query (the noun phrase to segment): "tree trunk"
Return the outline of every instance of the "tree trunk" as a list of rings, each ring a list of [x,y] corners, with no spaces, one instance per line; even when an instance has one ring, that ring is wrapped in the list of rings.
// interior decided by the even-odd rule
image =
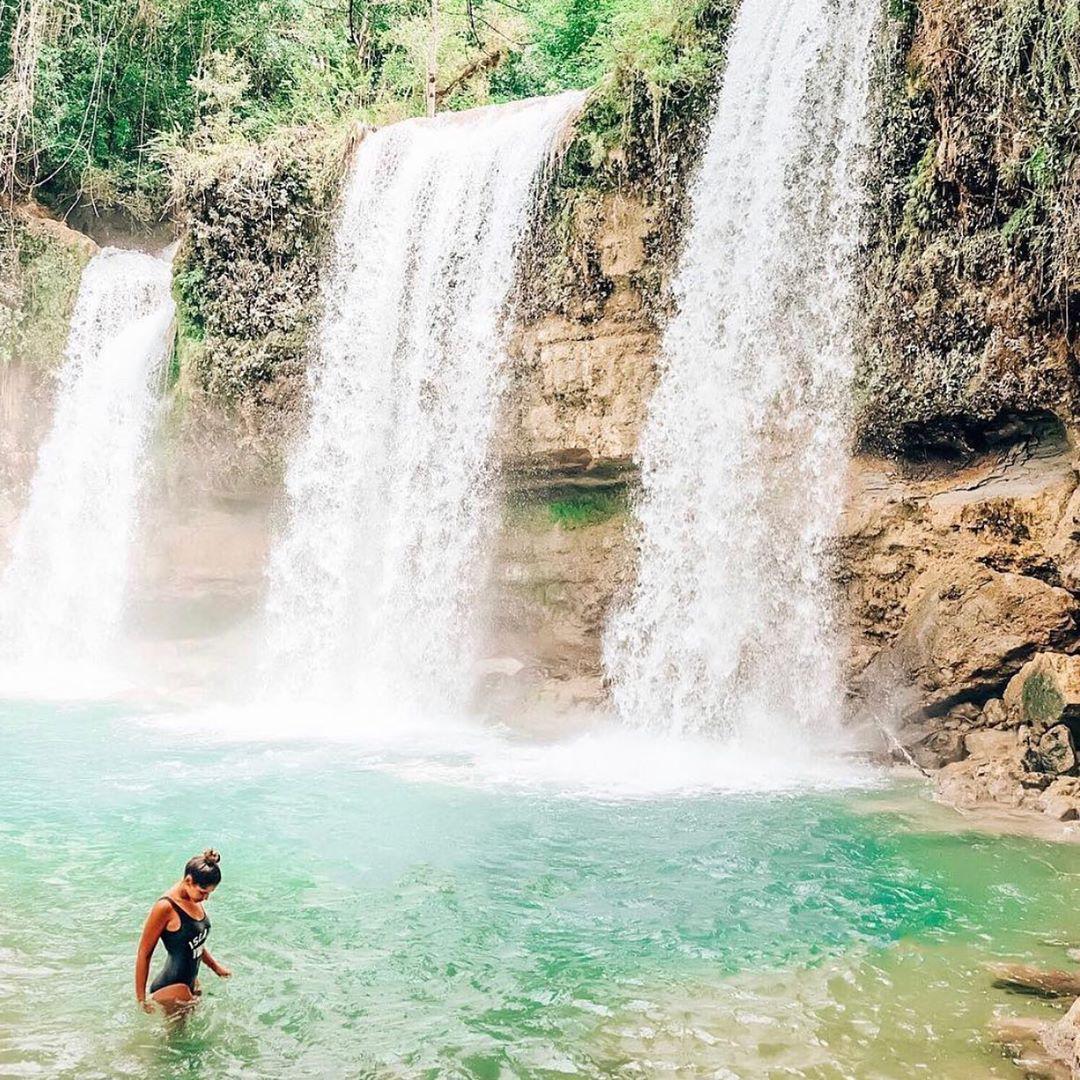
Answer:
[[[426,87],[425,89],[426,113],[429,118],[435,116],[438,96],[436,87],[437,77],[438,27],[439,14],[438,0],[430,0],[431,6],[431,22],[429,40]]]

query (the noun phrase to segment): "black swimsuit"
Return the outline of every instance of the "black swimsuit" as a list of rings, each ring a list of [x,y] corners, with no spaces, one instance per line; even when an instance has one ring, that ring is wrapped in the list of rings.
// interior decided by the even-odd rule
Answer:
[[[193,918],[168,896],[164,896],[182,921],[176,931],[162,930],[161,939],[167,953],[166,964],[150,987],[151,995],[166,986],[180,983],[186,984],[193,994],[206,939],[210,930],[210,921],[205,915],[200,919]]]

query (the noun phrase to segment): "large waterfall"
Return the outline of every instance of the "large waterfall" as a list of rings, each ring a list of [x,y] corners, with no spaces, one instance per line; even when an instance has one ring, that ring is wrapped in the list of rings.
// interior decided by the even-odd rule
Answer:
[[[660,376],[639,449],[644,489],[636,509],[642,538],[639,577],[633,594],[611,621],[604,647],[618,712],[627,722],[673,732],[706,732],[776,741],[779,733],[827,728],[839,705],[825,546],[837,520],[847,451],[847,421],[852,370],[853,267],[859,240],[860,172],[877,10],[876,0],[742,0],[733,31],[724,79],[701,170],[694,184],[688,241],[675,288],[678,308],[665,334]]]
[[[40,450],[28,502],[16,528],[9,561],[0,584],[0,667],[19,669],[19,677],[34,681],[34,670],[51,677],[61,667],[98,662],[113,640],[123,612],[139,493],[164,365],[170,349],[174,310],[169,263],[139,252],[105,249],[93,258],[84,271],[72,321],[65,365],[61,368],[53,422]]]
[[[267,682],[288,696],[340,697],[367,706],[453,710],[463,702],[469,684],[474,613],[471,603],[481,569],[484,531],[494,512],[489,448],[503,376],[503,323],[515,274],[515,254],[529,219],[535,183],[556,138],[582,99],[573,93],[425,120],[411,120],[368,134],[356,153],[323,299],[325,306],[309,391],[309,424],[287,467],[288,523],[271,557],[267,621]]]

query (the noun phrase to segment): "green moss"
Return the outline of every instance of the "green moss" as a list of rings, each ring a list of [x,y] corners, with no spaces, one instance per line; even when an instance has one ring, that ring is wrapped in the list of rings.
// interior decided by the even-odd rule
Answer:
[[[576,529],[600,524],[626,511],[627,503],[625,494],[621,492],[599,491],[577,491],[547,501],[547,512],[549,521],[566,529]]]
[[[1061,717],[1064,707],[1064,700],[1051,677],[1037,671],[1024,682],[1022,693],[1022,704],[1025,721],[1044,727],[1052,725]]]
[[[918,4],[913,0],[888,0],[887,10],[890,18],[909,30],[914,29],[919,16]]]
[[[1080,3],[1076,0],[1004,0],[987,6],[970,0],[888,0],[887,46],[878,88],[873,230],[867,250],[865,346],[860,352],[858,425],[861,442],[877,451],[918,450],[921,434],[963,418],[969,425],[1004,414],[1050,410],[1067,419],[1080,403],[1066,360],[1080,303],[1080,132],[1075,108],[1080,92]]]
[[[82,271],[91,254],[92,246],[88,243],[80,243],[74,233],[70,244],[64,241],[61,233],[51,231],[43,224],[32,220],[24,222],[9,218],[0,224],[4,232],[5,256],[0,272],[3,287],[0,293],[0,364],[14,360],[46,369],[58,364],[63,357],[69,330],[70,319],[77,295]]]

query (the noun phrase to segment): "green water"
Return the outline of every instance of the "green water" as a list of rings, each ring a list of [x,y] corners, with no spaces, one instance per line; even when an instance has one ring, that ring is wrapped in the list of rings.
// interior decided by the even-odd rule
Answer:
[[[896,790],[802,795],[722,795],[644,800],[601,800],[407,778],[347,744],[220,742],[144,725],[113,709],[8,706],[0,708],[5,764],[0,801],[0,1075],[60,1077],[403,1076],[452,1077],[655,1076],[963,1077],[1015,1075],[982,1032],[994,1009],[1051,1015],[1054,1008],[993,990],[979,965],[1004,956],[1061,964],[1060,942],[1079,937],[1074,912],[1080,848],[944,831],[884,807]],[[132,986],[133,949],[146,911],[189,855],[210,844],[223,851],[224,883],[210,902],[212,952],[235,972],[227,983],[204,971],[205,999],[184,1026],[175,1028],[134,1008]]]

